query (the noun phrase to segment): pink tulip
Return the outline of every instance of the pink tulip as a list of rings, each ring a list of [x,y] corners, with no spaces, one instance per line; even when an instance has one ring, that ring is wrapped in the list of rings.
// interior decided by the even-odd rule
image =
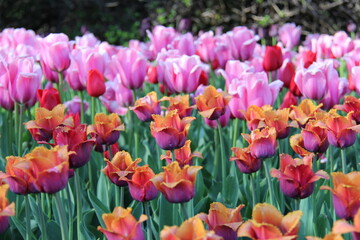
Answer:
[[[109,81],[105,82],[106,90],[104,94],[99,98],[107,110],[111,113],[116,113],[120,115],[125,115],[127,112],[127,107],[123,106],[128,103],[130,102],[125,103],[129,100],[130,97],[126,97],[128,100],[122,99],[124,102],[118,102],[118,100],[120,101],[121,97],[117,98],[116,94],[123,94],[123,97],[127,96],[131,96],[132,99],[132,94],[130,90],[124,87],[121,87],[124,89],[120,90],[119,89],[120,84],[114,81]],[[123,92],[126,91],[130,91],[126,93]]]
[[[77,114],[81,115],[81,99],[77,96],[76,96],[71,100],[64,103],[64,104],[67,109],[67,113],[76,114]],[[84,101],[84,112],[86,112],[88,110],[89,106],[88,102]]]
[[[18,58],[16,59],[8,65],[9,87],[9,92],[11,97],[15,102],[23,104],[36,101],[37,97],[37,91],[40,87],[40,84],[42,75],[40,66],[33,61],[35,60],[31,57],[26,57],[24,58]]]
[[[62,33],[55,34],[53,33],[42,39],[39,39],[40,43],[40,56],[47,66],[54,71],[58,72],[62,72],[67,69],[70,65],[70,46],[68,36]]]
[[[164,63],[165,66],[164,71],[164,85],[172,92],[185,93],[189,93],[194,92],[197,88],[202,82],[202,74],[207,72],[206,65],[202,64],[198,56],[191,56],[183,55],[182,57],[176,58],[167,59]]]
[[[52,70],[47,66],[45,62],[41,60],[40,62],[41,64],[42,71],[44,75],[45,79],[51,82],[58,83],[59,79],[58,78],[58,73]]]
[[[253,55],[254,49],[259,38],[260,37],[256,36],[254,32],[246,27],[242,26],[238,26],[240,27],[235,27],[233,30],[226,33],[230,43],[231,52],[234,59],[238,59],[243,61],[251,59]]]
[[[186,55],[190,56],[195,54],[195,47],[193,35],[191,33],[187,33],[183,35],[181,35],[179,36],[174,39],[172,43],[172,48],[174,49],[178,49],[180,54],[182,55]]]
[[[75,37],[75,40],[76,48],[81,47],[93,47],[97,46],[100,42],[94,35],[93,33],[87,33],[80,37],[78,36]]]
[[[226,82],[226,88],[228,88],[233,79],[240,79],[242,74],[246,72],[250,72],[251,68],[249,65],[243,62],[236,60],[228,60],[225,66],[225,70],[221,69],[218,70],[217,73],[221,74],[224,78]]]
[[[354,66],[351,70],[352,79],[355,89],[355,90],[359,95],[360,91],[360,66]]]
[[[116,56],[113,56],[111,62],[112,68],[117,70],[120,76],[121,83],[126,87],[130,89],[137,89],[141,87],[144,83],[147,71],[147,65],[148,63],[145,58],[136,51],[128,48],[120,49]]]
[[[354,43],[352,39],[348,36],[346,32],[342,31],[338,31],[333,37],[333,42],[331,48],[332,55],[336,58],[339,58],[343,56],[347,53],[351,51],[354,47]]]
[[[150,49],[152,53],[152,58],[155,59],[158,53],[163,49],[168,49],[169,45],[170,45],[177,35],[175,29],[171,27],[166,27],[159,25],[157,27],[156,25],[152,31],[153,32],[147,31],[147,34],[151,42]]]
[[[279,30],[279,35],[280,41],[284,44],[286,48],[290,49],[294,47],[299,43],[301,34],[301,26],[297,26],[293,23],[285,23]]]

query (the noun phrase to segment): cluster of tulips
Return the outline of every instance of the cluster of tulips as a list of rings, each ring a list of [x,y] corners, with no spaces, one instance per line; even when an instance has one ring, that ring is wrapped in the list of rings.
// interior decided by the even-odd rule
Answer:
[[[4,29],[0,34],[0,232],[1,239],[165,239],[279,239],[337,240],[348,239],[360,239],[360,179],[357,135],[360,131],[360,67],[360,40],[341,31],[334,35],[312,34],[300,45],[301,27],[290,23],[281,25],[270,46],[252,30],[242,26],[223,33],[203,32],[196,36],[189,33],[178,33],[172,27],[157,26],[148,32],[149,42],[131,41],[126,46],[114,46],[98,40],[90,32],[71,41],[64,33],[38,36],[30,29]]]

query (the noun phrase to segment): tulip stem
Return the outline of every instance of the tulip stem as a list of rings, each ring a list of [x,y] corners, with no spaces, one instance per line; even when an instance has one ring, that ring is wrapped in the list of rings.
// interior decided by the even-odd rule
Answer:
[[[269,188],[270,200],[270,204],[274,206],[273,189],[270,176],[270,172],[268,164],[266,160],[263,161],[263,162],[265,169],[265,173]]]
[[[224,145],[222,135],[222,128],[219,120],[217,120],[218,125],[219,137],[220,141],[221,159],[220,158],[221,163],[222,179],[222,190],[225,191],[226,181],[226,171],[227,173],[226,165],[226,161]]]
[[[85,115],[84,104],[84,95],[83,91],[80,91],[81,105],[81,113],[80,120],[81,118],[81,123],[85,123],[85,117],[84,113]]]
[[[214,158],[214,170],[213,175],[216,182],[218,180],[218,176],[219,160],[219,152],[218,148],[219,142],[219,137],[217,129],[215,129],[214,134],[214,143],[215,147],[214,145],[215,150],[214,155],[215,155]]]
[[[18,155],[21,156],[22,156],[22,128],[23,122],[22,124],[23,118],[23,105],[21,104],[19,104],[19,113],[18,130],[18,144],[17,142],[18,150]]]
[[[31,234],[30,217],[30,211],[29,196],[27,195],[25,195],[25,206],[26,222],[26,240],[30,240],[31,238]]]
[[[148,217],[147,228],[147,239],[152,239],[151,224],[152,224],[151,220],[150,209],[150,202],[148,201],[144,202],[143,203],[145,211],[145,215]]]
[[[172,162],[175,162],[176,161],[175,150],[171,150]]]
[[[347,168],[346,163],[347,165],[346,157],[346,153],[344,148],[341,148],[341,152],[342,166],[342,171],[345,175],[347,173],[346,166]]]
[[[75,184],[76,198],[76,202],[77,208],[76,206],[77,212],[77,239],[80,240],[82,239],[82,237],[80,229],[80,225],[82,221],[82,205],[81,192],[80,179],[79,172],[75,170]]]
[[[139,142],[138,137],[138,129],[136,125],[137,120],[134,120],[134,121],[130,123],[133,124],[134,143],[134,149],[135,153],[134,154],[136,159],[138,156],[138,140]],[[133,92],[134,106],[136,101],[137,96],[137,92],[136,90],[132,90]],[[132,110],[131,114],[132,114],[136,115],[135,114]],[[133,118],[136,119],[136,118],[137,117]]]
[[[14,140],[13,136],[13,132],[11,127],[6,128],[8,129],[9,141],[10,144],[8,145],[9,147],[8,155],[9,153],[9,155],[13,155],[13,140]],[[9,125],[7,126],[11,126],[15,125],[13,123],[13,113],[10,109],[8,112],[8,123]]]
[[[91,120],[94,124],[95,122],[94,118],[95,114],[95,104],[96,104],[95,102],[96,98],[92,97],[91,98]]]
[[[54,195],[55,198],[55,202],[58,213],[60,220],[60,225],[62,237],[62,240],[66,240],[67,239],[67,235],[68,229],[67,229],[65,213],[64,208],[62,204],[62,202],[60,198],[60,192],[59,192]]]
[[[189,217],[187,210],[187,207],[186,207],[184,202],[180,203],[180,204],[182,212],[183,218],[184,221],[188,219]]]
[[[66,205],[68,205],[68,209],[69,231],[69,239],[72,239],[73,231],[73,226],[71,206],[71,199],[70,190],[70,186],[71,185],[67,184],[66,189],[67,200],[68,204]]]
[[[294,199],[294,204],[295,202],[294,206],[295,205],[293,210],[295,211],[296,210],[300,210],[300,203],[301,199],[299,197],[298,199]]]
[[[58,86],[58,92],[59,90],[60,98],[61,102],[65,102],[63,88],[63,77],[61,72],[58,72],[58,77],[59,81]]]
[[[256,191],[255,186],[254,178],[253,174],[254,174],[256,173],[252,173],[251,175],[250,173],[250,181],[251,187],[252,201],[253,205],[252,203],[253,208],[255,206],[257,202],[255,194]]]
[[[42,235],[42,239],[47,239],[46,232],[46,226],[43,212],[40,196],[40,194],[36,194],[36,198],[38,210],[39,210],[40,218],[40,227]]]
[[[236,144],[238,136],[238,131],[239,119],[237,118],[234,120],[235,122],[233,126],[234,126],[233,132],[233,136],[232,147],[236,147]]]
[[[124,207],[124,187],[120,187],[120,206],[123,207]]]

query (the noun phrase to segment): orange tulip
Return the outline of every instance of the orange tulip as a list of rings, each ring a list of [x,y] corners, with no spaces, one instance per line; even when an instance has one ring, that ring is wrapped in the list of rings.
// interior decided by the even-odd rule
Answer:
[[[34,140],[39,141],[45,141],[47,142],[51,140],[53,134],[53,130],[61,124],[66,125],[73,125],[72,118],[65,118],[65,113],[64,115],[65,107],[63,104],[56,105],[51,111],[45,108],[37,108],[35,112],[35,119],[25,123],[26,128],[29,130]]]
[[[170,104],[168,108],[167,109],[168,111],[177,110],[180,117],[181,118],[187,117],[192,115],[192,112],[195,107],[196,106],[190,106],[189,101],[189,95],[178,95],[174,97],[164,97],[159,101],[169,101]]]
[[[261,107],[259,107],[255,105],[251,105],[247,110],[246,112],[240,110],[243,114],[247,122],[248,128],[251,132],[252,131],[258,128],[262,128],[265,127],[265,122],[264,124],[265,118],[265,111],[272,110],[272,106],[268,105],[265,105]]]
[[[252,156],[249,148],[242,148],[234,147],[230,149],[234,152],[235,156],[231,157],[230,156],[230,161],[235,161],[239,170],[243,173],[249,174],[255,172],[259,170],[261,166],[261,159]]]
[[[320,108],[321,108],[323,104],[322,103],[316,106],[311,99],[305,99],[297,106],[291,106],[291,111],[289,116],[292,120],[296,120],[301,127],[305,126],[305,125],[310,119],[314,119],[315,117],[315,113],[321,111]]]
[[[350,146],[354,144],[356,140],[356,135],[360,130],[360,125],[355,125],[355,123],[352,119],[353,112],[348,113],[347,116],[342,116],[337,113],[335,108],[329,111],[325,123],[328,129],[328,140],[331,145],[341,148],[345,148]]]
[[[167,150],[171,150],[175,149],[180,148],[184,146],[190,125],[190,123],[196,118],[192,117],[186,117],[180,120],[180,117],[176,110],[166,113],[168,114],[164,117],[160,115],[152,115],[154,121],[150,123],[150,127],[152,135],[155,139],[160,148]]]
[[[327,149],[329,145],[329,144],[327,136],[327,131],[326,127],[322,125],[319,121],[314,120],[310,120],[306,125],[301,131],[302,138],[304,139],[304,146],[306,150],[316,153],[324,153]]]
[[[244,206],[243,204],[239,205],[236,209],[226,208],[221,202],[214,202],[210,204],[209,214],[201,213],[196,215],[201,219],[208,225],[210,230],[214,230],[216,234],[224,238],[224,240],[237,240],[237,231],[243,222],[242,217],[240,211]]]
[[[132,161],[132,159],[129,153],[125,151],[121,151],[116,153],[112,160],[105,159],[107,166],[102,170],[105,175],[110,179],[110,181],[118,186],[122,187],[127,185],[127,180],[130,180],[134,172],[137,165],[141,160],[142,159],[138,158],[134,161]]]
[[[99,225],[97,229],[105,235],[108,240],[144,240],[144,234],[142,228],[142,222],[146,221],[149,218],[145,215],[141,215],[137,222],[135,218],[131,213],[132,209],[130,208],[125,209],[121,207],[116,207],[112,213],[105,214],[101,215],[105,225],[105,229],[100,226]]]
[[[203,168],[200,166],[191,166],[187,165],[182,169],[180,168],[179,163],[176,161],[163,168],[164,172],[158,174],[153,178],[151,180],[154,184],[157,189],[163,194],[167,201],[174,203],[181,203],[186,202],[193,198],[195,194],[195,186],[196,176],[199,170]]]
[[[278,139],[282,139],[287,137],[289,135],[290,131],[290,127],[297,127],[297,123],[296,125],[295,122],[293,122],[289,124],[289,113],[290,109],[286,108],[285,109],[275,110],[269,110],[264,112],[265,114],[265,124],[270,127],[274,127],[276,129],[277,137]]]
[[[339,234],[329,233],[331,234],[327,234],[324,238],[313,237],[309,236],[306,237],[307,240],[344,240],[344,238]]]
[[[193,217],[183,222],[180,227],[174,226],[170,227],[166,226],[164,228],[160,233],[160,239],[163,240],[217,240],[224,239],[219,236],[215,234],[211,231],[207,231],[204,226],[204,225],[200,219],[201,218],[195,217]]]
[[[13,203],[9,204],[9,202],[6,196],[8,189],[9,189],[9,185],[5,184],[1,185],[0,186],[0,234],[2,233],[8,228],[9,224],[9,217],[15,215],[15,204]]]
[[[94,125],[90,125],[88,128],[88,133],[96,137],[96,144],[99,145],[111,145],[115,143],[118,139],[120,135],[120,131],[121,131],[125,130],[124,125],[121,121],[120,117],[118,115],[114,113],[107,115],[103,113],[97,113],[94,118]]]
[[[334,224],[332,231],[334,233],[339,234],[352,233],[353,240],[360,240],[360,208],[355,215],[354,218],[354,222],[353,220],[354,225],[352,225],[345,220],[344,219],[336,221]]]
[[[331,173],[333,179],[334,187],[333,189],[327,186],[321,186],[320,189],[329,190],[332,192],[333,201],[333,205],[336,213],[338,217],[348,219],[352,219],[360,208],[360,172],[353,172],[346,174],[338,172]]]
[[[4,179],[9,185],[11,191],[18,194],[22,194],[42,192],[47,193],[54,193],[59,191],[64,188],[67,184],[69,176],[69,155],[74,152],[68,152],[67,146],[56,146],[50,150],[44,147],[38,147],[33,150],[22,158],[13,156],[7,157],[6,174],[2,174],[0,177]]]
[[[260,130],[258,129],[253,130],[250,135],[248,134],[241,134],[244,138],[249,144],[249,146],[250,152],[253,157],[260,158],[267,158],[272,156],[275,154],[276,150],[277,143],[276,142],[276,136],[277,134],[275,128],[271,127],[272,128],[266,127]]]
[[[158,191],[154,185],[150,180],[156,175],[148,165],[147,165],[135,168],[134,173],[131,178],[132,179],[127,180],[129,186],[129,190],[132,197],[135,200],[143,202],[145,201],[149,201],[157,197],[158,193]]]
[[[252,219],[248,221],[241,225],[238,231],[238,237],[248,237],[254,240],[264,240],[269,239],[288,240],[297,239],[297,235],[300,227],[300,219],[302,215],[302,211],[297,211],[291,212],[284,216],[273,206],[269,204],[265,203],[258,203],[254,208],[252,214]]]
[[[231,98],[231,96],[224,92],[218,92],[214,86],[210,85],[205,89],[203,94],[196,97],[196,104],[199,111],[200,115],[211,120],[216,120],[225,113],[226,109],[226,104],[227,106]]]
[[[343,105],[336,105],[334,108],[341,110],[347,113],[352,112],[354,113],[351,115],[353,120],[355,120],[359,125],[360,121],[360,99],[357,98],[349,95],[344,97],[344,101]]]
[[[286,154],[280,154],[280,170],[274,169],[271,170],[271,176],[279,179],[280,184],[280,188],[286,197],[287,196],[293,198],[298,198],[302,199],[310,196],[313,192],[315,184],[320,178],[329,179],[327,173],[322,170],[318,170],[315,174],[312,169],[312,164],[313,154],[307,156],[302,159],[297,158],[293,159],[290,155]]]
[[[304,146],[304,142],[303,138],[301,134],[295,134],[290,137],[290,145],[294,152],[298,154],[303,157],[304,157],[311,154],[312,153],[307,150],[306,150]]]
[[[137,99],[135,103],[134,107],[130,107],[141,121],[148,122],[152,120],[152,115],[155,114],[159,114],[161,113],[160,102],[157,97],[157,93],[153,91],[149,93],[145,96],[145,97]]]
[[[178,162],[180,167],[182,168],[186,165],[192,165],[192,160],[194,157],[203,158],[201,153],[196,151],[192,153],[191,150],[190,146],[191,142],[190,140],[186,140],[185,144],[183,147],[174,150],[175,156],[176,161]],[[172,161],[172,155],[171,151],[166,151],[166,155],[161,155],[161,160],[166,160],[169,165]]]

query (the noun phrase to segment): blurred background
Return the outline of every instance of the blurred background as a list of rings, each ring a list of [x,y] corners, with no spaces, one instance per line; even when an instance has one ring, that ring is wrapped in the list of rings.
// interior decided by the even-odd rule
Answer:
[[[292,22],[302,26],[304,36],[310,33],[325,33],[332,34],[339,30],[356,31],[360,22],[360,1],[356,0],[147,0],[60,0],[0,0],[0,28],[21,27],[34,30],[39,34],[45,35],[51,32],[64,32],[71,38],[88,31],[94,33],[99,39],[107,41],[112,44],[122,44],[133,38],[146,40],[146,30],[158,24],[175,27],[180,31],[190,31],[196,34],[200,31],[217,30],[227,31],[236,26],[243,25],[254,29],[262,37],[267,37],[273,28],[269,27],[275,24],[280,25],[286,22]]]

